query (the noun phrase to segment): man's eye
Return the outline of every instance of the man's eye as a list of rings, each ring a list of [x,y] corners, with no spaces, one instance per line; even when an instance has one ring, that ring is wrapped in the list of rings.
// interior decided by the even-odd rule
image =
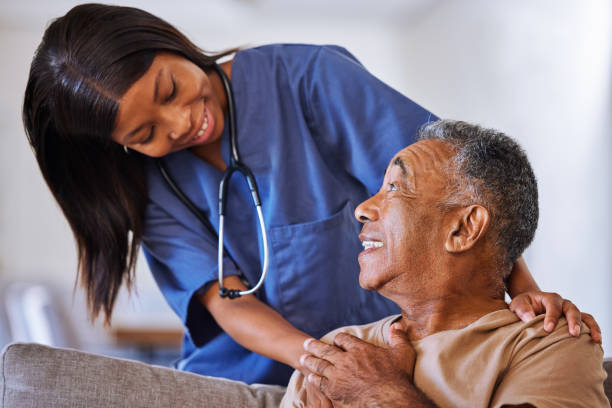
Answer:
[[[389,191],[397,191],[398,189],[396,185],[392,183],[389,183],[388,188]]]

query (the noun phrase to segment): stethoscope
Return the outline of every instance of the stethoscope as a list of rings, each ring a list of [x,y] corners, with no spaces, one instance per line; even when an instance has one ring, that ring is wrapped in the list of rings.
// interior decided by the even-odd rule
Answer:
[[[214,67],[221,79],[226,93],[229,119],[230,149],[230,156],[229,165],[225,171],[219,186],[219,203],[218,207],[219,219],[218,248],[218,280],[220,288],[220,297],[227,297],[231,299],[256,292],[262,285],[267,273],[269,261],[268,240],[261,205],[261,201],[255,179],[250,169],[241,162],[238,151],[236,136],[235,107],[231,85],[225,73],[216,63]],[[240,172],[246,180],[258,215],[264,250],[264,261],[261,276],[257,284],[249,290],[242,291],[235,289],[228,289],[223,286],[223,264],[224,242],[224,219],[226,204],[227,191],[230,179],[234,172]],[[173,192],[183,203],[203,224],[213,235],[217,234],[211,223],[203,212],[198,209],[195,205],[178,186],[164,166],[162,159],[156,160],[159,170]]]

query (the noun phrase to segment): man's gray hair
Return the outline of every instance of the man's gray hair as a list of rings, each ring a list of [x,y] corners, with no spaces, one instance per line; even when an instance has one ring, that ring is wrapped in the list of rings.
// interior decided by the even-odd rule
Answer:
[[[417,136],[418,140],[437,139],[449,144],[455,153],[448,170],[454,173],[448,190],[448,194],[442,205],[450,207],[478,204],[487,208],[491,217],[490,228],[496,236],[495,243],[499,248],[500,261],[506,266],[515,262],[532,241],[536,230],[539,214],[537,181],[525,153],[515,141],[501,132],[460,121],[441,120],[426,124],[420,130]]]

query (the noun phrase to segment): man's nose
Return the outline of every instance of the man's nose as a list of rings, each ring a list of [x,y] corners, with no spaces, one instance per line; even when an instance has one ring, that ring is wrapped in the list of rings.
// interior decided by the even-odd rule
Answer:
[[[374,221],[378,219],[377,195],[371,197],[367,200],[358,205],[354,213],[356,219],[360,222],[364,223],[368,221]]]

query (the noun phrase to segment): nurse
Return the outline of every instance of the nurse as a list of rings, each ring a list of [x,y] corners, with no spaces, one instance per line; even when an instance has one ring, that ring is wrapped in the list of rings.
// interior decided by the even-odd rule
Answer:
[[[103,311],[108,322],[121,284],[132,284],[137,251],[142,244],[149,266],[167,301],[186,326],[180,369],[253,383],[286,384],[301,355],[304,339],[319,336],[337,327],[370,322],[397,312],[396,306],[374,292],[363,291],[358,285],[359,226],[352,216],[354,207],[376,191],[391,156],[413,141],[418,128],[437,117],[374,77],[346,50],[336,46],[272,45],[211,55],[202,52],[174,27],[147,12],[132,8],[87,4],[75,7],[48,27],[32,63],[24,101],[24,123],[41,171],[70,224],[79,248],[79,277],[86,290],[92,317]],[[229,156],[226,95],[214,64],[231,53],[235,56],[219,65],[231,80],[236,104],[237,139],[242,161],[251,168],[259,186],[270,245],[269,275],[258,294],[232,300],[218,296],[217,269],[217,239],[175,196],[162,177],[155,162],[159,157],[180,187],[218,230],[217,209],[218,185]],[[260,278],[262,251],[257,219],[247,186],[236,179],[228,191],[225,231],[224,286],[242,290]],[[551,325],[563,311],[574,324],[581,318],[578,309],[557,295],[540,293],[522,259],[515,266],[507,287],[521,318],[546,311]],[[594,340],[600,340],[597,326],[590,316],[581,315],[594,330]]]

